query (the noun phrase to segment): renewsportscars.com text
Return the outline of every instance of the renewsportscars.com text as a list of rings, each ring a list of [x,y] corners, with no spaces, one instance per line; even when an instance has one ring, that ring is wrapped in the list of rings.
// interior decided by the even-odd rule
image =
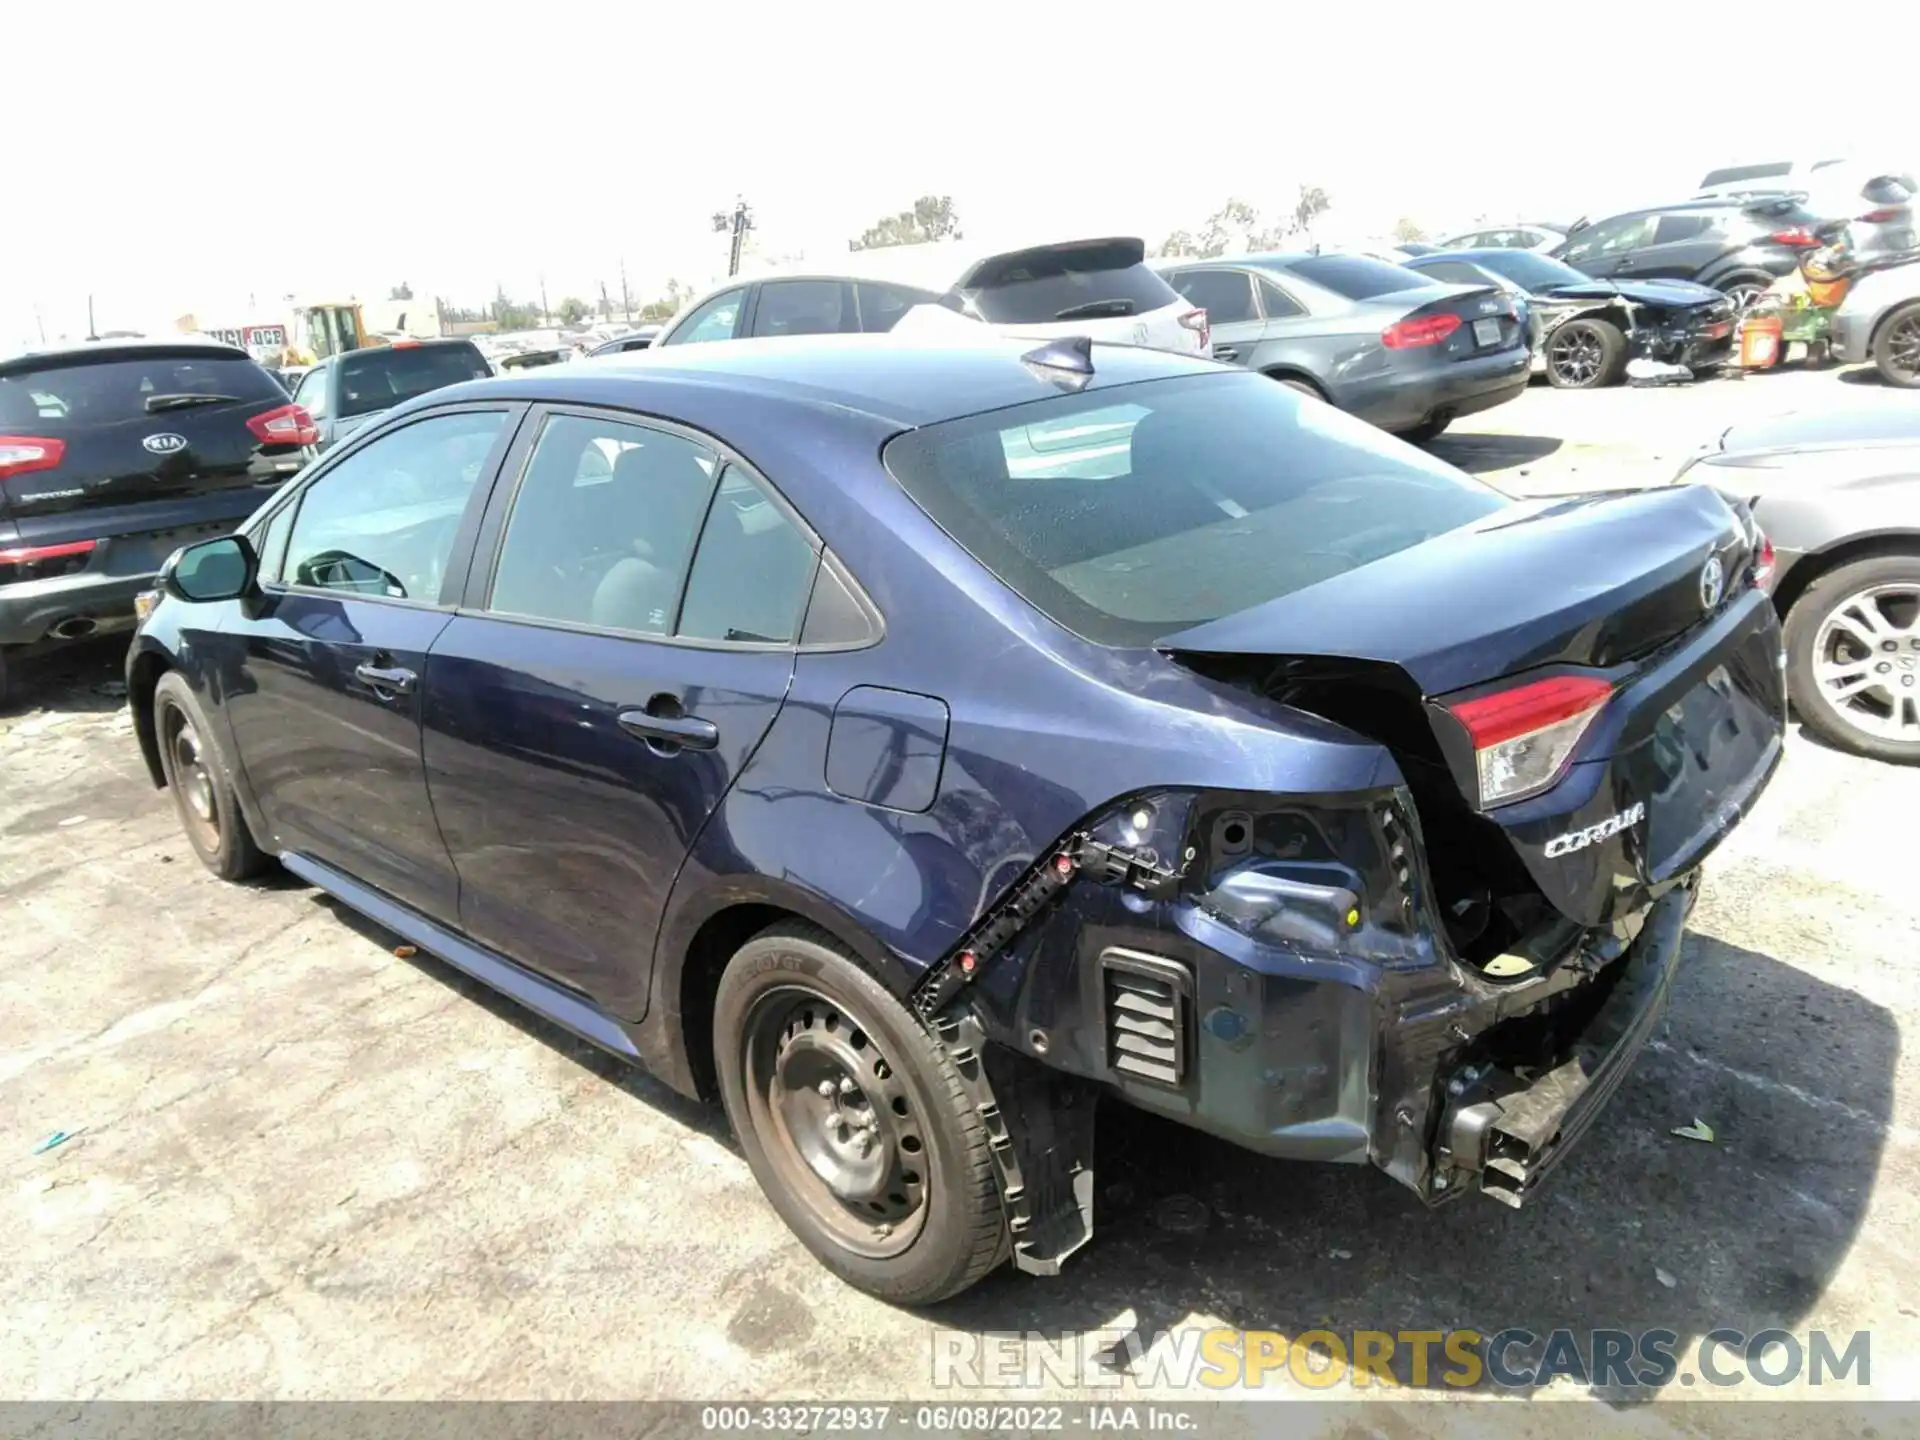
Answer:
[[[1774,1328],[1749,1334],[1726,1326],[1685,1341],[1675,1330],[1558,1329],[1542,1334],[1518,1327],[1490,1333],[1469,1330],[1277,1332],[1223,1328],[1173,1330],[1148,1343],[1134,1329],[1069,1333],[935,1331],[931,1338],[931,1379],[938,1389],[1126,1386],[1224,1391],[1288,1383],[1316,1390],[1376,1386],[1532,1389],[1563,1379],[1582,1385],[1629,1388],[1842,1385],[1864,1388],[1871,1384],[1871,1332],[1795,1334]]]

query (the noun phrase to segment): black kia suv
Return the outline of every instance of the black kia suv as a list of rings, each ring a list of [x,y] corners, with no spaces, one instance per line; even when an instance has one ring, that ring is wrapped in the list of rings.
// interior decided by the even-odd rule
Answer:
[[[311,419],[246,351],[204,339],[93,341],[0,358],[0,706],[6,705],[10,662],[40,650],[133,626],[135,597],[169,555],[181,545],[230,532],[303,463],[301,447],[317,439]]]

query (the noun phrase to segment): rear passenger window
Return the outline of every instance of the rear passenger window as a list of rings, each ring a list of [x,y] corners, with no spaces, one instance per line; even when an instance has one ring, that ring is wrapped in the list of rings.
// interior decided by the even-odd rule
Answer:
[[[1259,282],[1261,302],[1268,319],[1288,318],[1305,314],[1304,308],[1289,295],[1272,282],[1263,278]]]
[[[796,640],[814,574],[816,555],[810,540],[798,531],[783,512],[744,471],[732,466],[725,470],[699,541],[677,632],[686,638],[747,643],[788,643]]]
[[[711,451],[683,437],[646,427],[595,418],[556,416],[546,421],[514,500],[499,554],[488,608],[498,614],[654,635],[671,634],[687,564],[713,492],[717,458]]]
[[[1650,243],[1655,245],[1680,242],[1701,236],[1709,229],[1710,222],[1706,217],[1697,215],[1670,214],[1659,217]]]
[[[1255,319],[1250,278],[1243,272],[1227,270],[1194,270],[1182,272],[1171,278],[1175,290],[1193,304],[1206,310],[1209,325],[1220,325]]]
[[[757,337],[774,337],[838,333],[857,330],[847,286],[844,282],[801,280],[767,283],[762,285],[752,324],[752,334]]]

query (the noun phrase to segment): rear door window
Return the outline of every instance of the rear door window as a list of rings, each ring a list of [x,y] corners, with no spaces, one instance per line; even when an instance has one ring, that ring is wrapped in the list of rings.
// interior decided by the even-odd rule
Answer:
[[[671,633],[689,560],[713,491],[717,459],[712,451],[678,434],[594,416],[555,415],[546,422],[516,494],[501,545],[488,608],[497,614],[655,636]]]
[[[1222,325],[1256,319],[1250,276],[1244,272],[1231,270],[1191,270],[1177,273],[1172,279],[1174,289],[1191,303],[1207,311],[1209,325]]]
[[[795,642],[813,580],[816,556],[814,546],[749,474],[731,465],[723,473],[703,528],[688,581],[676,634],[684,638],[752,644],[785,644]]]
[[[888,443],[883,462],[910,496],[983,565],[1045,614],[1098,644],[1147,645],[1179,630],[1315,585],[1488,515],[1509,503],[1479,481],[1331,407],[1308,401],[1262,376],[1241,372],[1180,377],[1063,396],[910,431]]]
[[[44,367],[0,375],[0,433],[39,432],[54,438],[70,431],[181,412],[212,409],[232,402],[286,401],[284,389],[251,358],[219,352],[163,349],[136,357],[70,360],[63,357]]]
[[[794,280],[762,283],[753,316],[751,334],[757,337],[783,337],[851,332],[858,328],[849,283],[833,280]]]
[[[1310,256],[1287,262],[1285,269],[1348,300],[1359,301],[1426,286],[1433,283],[1415,271],[1364,256],[1333,254]]]
[[[463,381],[488,377],[492,373],[476,348],[468,344],[407,346],[353,351],[339,360],[339,416],[351,417],[385,410],[414,397]]]
[[[1271,320],[1296,317],[1307,313],[1301,304],[1272,281],[1263,277],[1257,283],[1263,309],[1267,318]]]
[[[1709,230],[1711,222],[1708,217],[1696,214],[1666,214],[1658,217],[1650,242],[1655,245],[1677,243],[1698,238]]]

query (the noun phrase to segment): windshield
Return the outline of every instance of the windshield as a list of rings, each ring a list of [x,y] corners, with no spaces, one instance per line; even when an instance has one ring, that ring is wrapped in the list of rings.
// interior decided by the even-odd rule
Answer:
[[[487,377],[492,373],[477,348],[468,343],[444,345],[379,348],[355,351],[340,359],[340,416],[351,417],[387,409],[416,396],[451,384]]]
[[[1363,422],[1255,374],[1221,373],[1152,381],[1051,399],[903,433],[884,449],[885,465],[917,504],[1003,582],[1057,622],[1096,643],[1135,646],[1308,587],[1471,522],[1509,503],[1484,484]]]
[[[1560,261],[1538,253],[1518,250],[1499,250],[1474,254],[1472,263],[1501,275],[1533,293],[1541,293],[1563,285],[1592,283],[1592,278]]]

